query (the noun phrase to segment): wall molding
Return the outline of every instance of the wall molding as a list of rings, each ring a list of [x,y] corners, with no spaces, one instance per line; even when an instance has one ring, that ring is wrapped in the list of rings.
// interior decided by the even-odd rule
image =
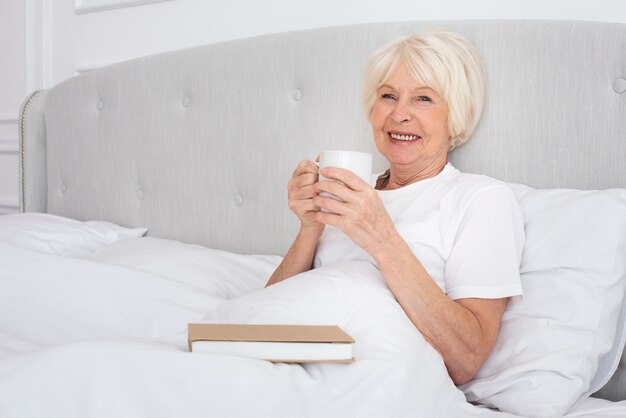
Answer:
[[[169,0],[75,0],[75,13],[80,14],[107,10],[141,5],[166,1]]]
[[[0,154],[18,154],[19,150],[19,142],[17,139],[13,138],[0,138]]]
[[[0,196],[0,214],[4,214],[13,213],[19,212],[20,207],[19,206],[19,200],[13,197],[9,196]]]
[[[18,120],[18,114],[8,113],[4,113],[6,114],[0,114],[0,124],[16,124]]]
[[[30,95],[34,91],[51,87],[51,21],[52,17],[51,8],[51,0],[26,0],[26,20],[25,24],[26,52],[26,89],[25,96]]]

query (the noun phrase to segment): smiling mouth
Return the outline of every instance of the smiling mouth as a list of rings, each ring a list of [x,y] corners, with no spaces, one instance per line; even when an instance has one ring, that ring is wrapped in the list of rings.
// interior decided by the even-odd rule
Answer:
[[[401,141],[415,141],[419,139],[421,139],[421,137],[416,135],[410,134],[405,134],[389,133],[390,137],[393,139]]]

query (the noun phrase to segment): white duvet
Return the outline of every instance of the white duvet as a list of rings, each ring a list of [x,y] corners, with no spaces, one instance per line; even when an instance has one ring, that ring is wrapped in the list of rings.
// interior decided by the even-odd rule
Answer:
[[[280,260],[277,256],[244,256],[153,238],[127,239],[108,246],[94,256],[83,258],[62,257],[0,243],[0,417],[419,417],[509,417],[513,416],[470,405],[449,378],[440,356],[415,329],[383,283],[378,270],[367,262],[347,262],[317,269],[264,289],[265,282]],[[216,322],[338,324],[355,338],[355,362],[351,364],[275,364],[260,360],[186,352],[186,323],[199,321]],[[569,416],[626,416],[626,406],[591,399]]]

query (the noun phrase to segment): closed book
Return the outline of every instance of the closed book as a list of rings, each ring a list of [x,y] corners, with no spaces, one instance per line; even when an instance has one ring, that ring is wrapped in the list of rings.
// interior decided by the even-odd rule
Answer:
[[[190,323],[188,327],[188,337],[189,351],[196,353],[209,353],[235,355],[262,359],[274,362],[350,362],[354,361],[352,351],[354,340],[338,326],[306,325],[266,325],[244,324],[206,324]]]

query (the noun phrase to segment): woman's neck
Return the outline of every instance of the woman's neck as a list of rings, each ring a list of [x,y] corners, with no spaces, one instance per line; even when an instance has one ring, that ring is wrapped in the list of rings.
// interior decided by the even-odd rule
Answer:
[[[388,180],[382,189],[386,190],[392,190],[400,188],[419,181],[434,177],[440,173],[448,162],[447,158],[422,167],[412,167],[408,168],[395,166],[390,167]]]

